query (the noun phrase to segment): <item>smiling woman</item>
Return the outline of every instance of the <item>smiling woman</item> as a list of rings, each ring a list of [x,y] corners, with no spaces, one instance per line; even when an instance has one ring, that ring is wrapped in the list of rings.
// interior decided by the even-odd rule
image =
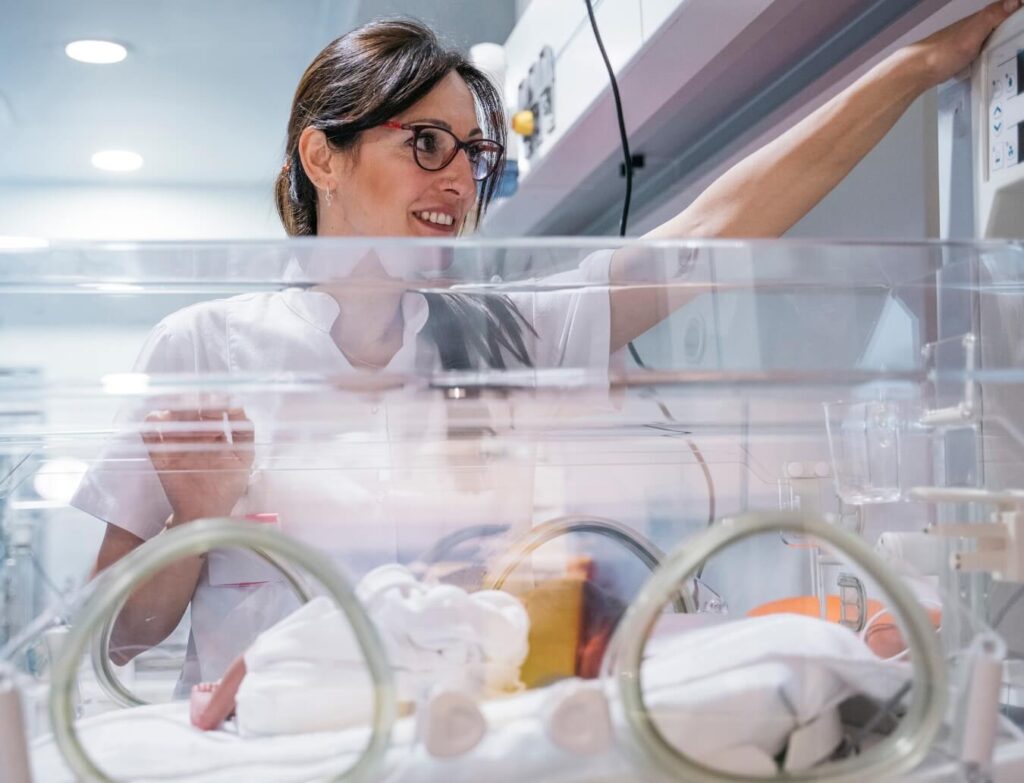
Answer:
[[[297,89],[288,128],[285,162],[276,185],[278,211],[290,235],[442,236],[459,234],[475,205],[477,222],[496,190],[495,172],[502,170],[506,134],[503,107],[495,86],[459,52],[445,49],[429,28],[408,19],[370,23],[330,43],[306,70]]]

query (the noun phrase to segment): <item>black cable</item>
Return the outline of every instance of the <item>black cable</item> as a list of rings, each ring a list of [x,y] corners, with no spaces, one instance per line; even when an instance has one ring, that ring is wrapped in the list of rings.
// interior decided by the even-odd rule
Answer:
[[[591,0],[584,0],[595,39],[607,70],[614,99],[623,155],[626,180],[626,190],[619,233],[623,238],[626,234],[632,192],[633,166],[625,124],[621,98],[614,70],[611,64],[602,40]],[[712,526],[715,520],[716,509],[715,488],[710,470],[700,450],[691,439],[687,439],[687,443],[703,472],[708,490],[708,527]],[[630,355],[640,368],[647,369],[633,341],[629,341],[627,345]],[[655,396],[654,400],[666,419],[671,422],[677,422],[663,402]],[[706,563],[702,563],[695,574],[698,579],[702,576]]]
[[[599,31],[591,0],[584,0],[586,5],[593,33],[609,76],[615,104],[622,148],[624,159],[624,168],[626,179],[626,190],[619,232],[619,236],[625,236],[627,228],[632,189],[633,171],[632,160],[625,126],[623,108],[615,74],[606,51]],[[630,349],[636,359],[635,349],[630,342]]]
[[[692,439],[687,438],[687,444],[701,468],[708,488],[708,519],[707,526],[711,527],[714,523],[716,516],[716,509],[715,486],[709,467],[699,448]],[[667,421],[674,423],[679,423],[664,403],[655,395],[653,399]],[[636,363],[643,369],[648,369],[633,344],[629,343],[630,352]],[[703,563],[696,574],[697,578],[701,577],[704,567]]]

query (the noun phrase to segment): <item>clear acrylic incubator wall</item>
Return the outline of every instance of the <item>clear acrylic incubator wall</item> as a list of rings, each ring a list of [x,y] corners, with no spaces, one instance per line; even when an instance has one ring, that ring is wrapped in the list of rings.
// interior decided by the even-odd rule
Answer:
[[[657,243],[553,239],[521,241],[293,241],[280,243],[59,245],[0,254],[0,781],[487,781],[1024,780],[1024,247],[1015,244]]]

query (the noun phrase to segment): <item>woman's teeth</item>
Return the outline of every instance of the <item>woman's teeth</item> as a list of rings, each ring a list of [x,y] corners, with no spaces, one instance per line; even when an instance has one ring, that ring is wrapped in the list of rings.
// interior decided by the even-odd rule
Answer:
[[[449,226],[453,224],[454,220],[453,216],[444,213],[434,212],[422,211],[413,213],[422,220],[443,226]]]

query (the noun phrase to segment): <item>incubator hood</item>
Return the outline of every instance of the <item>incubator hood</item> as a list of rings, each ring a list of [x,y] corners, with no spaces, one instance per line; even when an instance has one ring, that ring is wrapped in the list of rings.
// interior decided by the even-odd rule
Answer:
[[[56,244],[41,250],[0,251],[0,721],[7,779],[40,783],[77,780],[477,780],[599,781],[800,779],[804,781],[1018,779],[1024,774],[1024,606],[1022,537],[1024,250],[1018,243],[662,242],[553,239],[513,241],[346,240],[237,243]],[[335,340],[342,312],[372,302],[401,314],[402,343],[385,367],[369,367]],[[217,688],[232,698],[222,715],[209,705]]]

